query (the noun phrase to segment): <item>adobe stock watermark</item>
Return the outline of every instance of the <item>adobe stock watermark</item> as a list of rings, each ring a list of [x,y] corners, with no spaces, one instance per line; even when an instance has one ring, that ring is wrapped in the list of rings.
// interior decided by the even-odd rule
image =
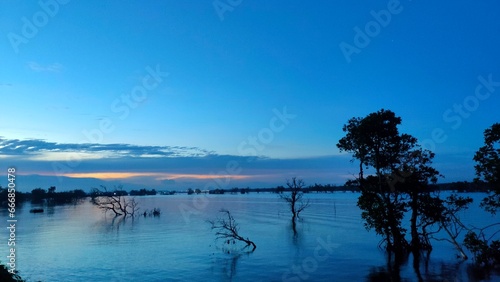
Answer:
[[[263,151],[267,145],[273,142],[276,134],[282,132],[289,125],[291,120],[295,119],[298,115],[288,113],[287,107],[285,105],[281,111],[275,108],[272,111],[274,114],[269,121],[268,126],[262,128],[256,135],[252,135],[238,145],[237,149],[238,153],[244,156],[249,156],[245,162],[251,162],[254,158],[258,156],[258,152]],[[212,180],[204,185],[203,190],[208,190],[214,186],[218,189],[224,189],[228,188],[232,178],[241,174],[243,170],[242,166],[238,161],[232,160],[226,163],[226,168],[215,174],[213,173],[209,173],[213,176]],[[191,205],[189,205],[182,203],[179,205],[179,209],[186,224],[190,224],[190,215],[200,215],[205,210],[209,203],[209,199],[205,194],[202,196],[194,196]]]
[[[34,13],[30,18],[24,17],[21,18],[22,26],[19,34],[12,32],[8,33],[7,36],[12,47],[15,53],[18,54],[19,52],[19,46],[22,44],[26,44],[38,34],[39,30],[46,26],[49,23],[50,19],[54,17],[59,13],[61,5],[69,4],[70,0],[41,0],[37,3],[41,9]]]
[[[491,73],[486,78],[480,75],[477,79],[479,81],[475,88],[474,95],[466,96],[461,103],[455,103],[454,105],[443,112],[442,117],[444,122],[450,124],[452,130],[456,130],[460,128],[464,120],[470,117],[472,113],[478,109],[482,101],[488,100],[500,85],[500,81],[494,81]],[[426,139],[421,142],[422,147],[432,151],[436,150],[436,144],[440,144],[446,142],[448,136],[443,128],[437,127],[431,133],[431,138]]]
[[[9,267],[8,272],[12,274],[16,274],[17,270],[16,269],[16,226],[17,222],[16,215],[16,169],[13,167],[9,167],[7,170],[8,190],[7,199],[8,215],[7,224],[8,224],[7,228],[9,231],[9,238],[7,243],[9,252],[9,255],[7,256],[8,262],[5,264]]]
[[[298,282],[303,280],[307,280],[310,278],[310,274],[314,273],[318,268],[320,263],[326,261],[333,253],[334,249],[338,248],[340,244],[331,242],[331,237],[332,236],[328,235],[325,241],[323,238],[317,237],[317,245],[314,250],[313,255],[307,257],[302,260],[301,264],[298,265],[294,264],[292,265],[290,270],[285,271],[282,276],[282,282]]]
[[[377,12],[373,10],[369,12],[374,19],[366,23],[363,29],[357,26],[353,28],[355,33],[353,39],[353,45],[343,41],[338,45],[348,64],[352,61],[351,56],[354,54],[358,54],[371,43],[371,40],[380,34],[382,30],[382,28],[386,28],[391,22],[394,15],[398,15],[403,11],[403,7],[399,0],[390,0],[387,4],[387,8],[381,10]]]
[[[243,1],[244,0],[214,0],[212,3],[214,9],[220,20],[220,21],[224,21],[224,14],[227,12],[233,12],[235,8],[239,6]]]
[[[270,120],[268,126],[261,129],[256,135],[250,136],[244,141],[240,143],[237,149],[239,154],[243,155],[252,156],[257,156],[259,152],[263,151],[267,145],[274,141],[275,133],[282,132],[292,119],[296,119],[297,115],[288,113],[286,108],[288,107],[284,106],[281,112],[277,109],[273,109],[274,116]],[[250,161],[251,159],[247,160]]]
[[[124,120],[128,118],[132,110],[137,108],[149,98],[149,92],[150,92],[158,88],[165,78],[169,76],[169,73],[161,71],[158,64],[154,69],[150,66],[146,66],[145,70],[147,74],[142,77],[141,83],[131,88],[130,93],[123,94],[111,102],[110,107],[110,111],[115,115],[114,118],[107,117],[100,119],[98,125],[94,128],[88,129],[84,129],[81,131],[85,139],[80,142],[81,144],[88,143],[97,144],[102,142],[105,140],[105,136],[111,134],[116,128],[115,124],[117,120]],[[73,172],[75,168],[81,163],[81,157],[77,156],[69,155],[65,162],[54,162],[52,165],[54,171],[58,177],[60,182],[63,181],[61,177],[65,174]]]

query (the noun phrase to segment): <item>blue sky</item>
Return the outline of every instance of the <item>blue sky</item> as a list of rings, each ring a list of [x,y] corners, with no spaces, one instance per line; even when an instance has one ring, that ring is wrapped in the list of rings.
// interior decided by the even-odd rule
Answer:
[[[343,135],[342,126],[351,117],[363,116],[383,108],[392,110],[403,119],[402,131],[413,135],[436,153],[435,166],[446,178],[440,181],[472,180],[474,176],[472,156],[483,143],[482,131],[499,120],[500,91],[499,4],[495,1],[440,3],[421,1],[320,1],[312,2],[286,1],[93,1],[1,1],[0,6],[0,96],[3,104],[0,120],[0,158],[3,168],[16,165],[28,191],[35,182],[27,179],[57,179],[56,186],[71,189],[91,177],[165,189],[181,189],[187,186],[203,186],[221,171],[231,180],[226,186],[271,186],[283,183],[286,178],[297,175],[309,183],[342,183],[356,171],[348,155],[341,155],[335,145]],[[235,161],[241,169],[227,173],[227,164]],[[247,162],[249,152],[257,152],[257,161]],[[356,52],[346,52],[341,46],[351,46]],[[53,169],[61,164],[69,170]],[[253,137],[258,145],[250,145]]]

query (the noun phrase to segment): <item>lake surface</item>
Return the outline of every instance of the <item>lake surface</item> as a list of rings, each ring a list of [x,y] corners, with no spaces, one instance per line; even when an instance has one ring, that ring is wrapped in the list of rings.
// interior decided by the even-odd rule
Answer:
[[[32,204],[27,203],[17,211],[17,267],[22,277],[31,281],[384,281],[388,271],[384,252],[377,247],[380,239],[373,231],[366,232],[356,202],[359,194],[338,192],[329,194],[306,194],[312,205],[301,214],[302,220],[297,223],[297,236],[292,232],[291,217],[285,203],[278,198],[276,194],[256,193],[241,195],[190,195],[154,196],[136,197],[142,210],[157,207],[162,210],[161,217],[114,219],[110,214],[106,215],[86,200],[83,204],[48,207],[42,215],[29,213]],[[427,264],[420,267],[424,280],[443,281],[475,281],[470,269],[471,260],[464,262],[456,258],[456,252],[451,244],[444,242],[434,242],[434,249]],[[240,227],[240,234],[251,239],[258,246],[252,254],[239,250],[243,245],[231,245],[227,248],[221,247],[224,242],[214,242],[215,236],[206,220],[216,218],[221,208],[229,209]],[[462,216],[465,222],[481,226],[499,220],[478,208],[477,204],[484,194],[466,194],[475,198],[476,204]],[[417,281],[410,257],[409,261],[400,268],[401,281]],[[1,253],[4,259],[8,254],[7,243],[8,231],[2,231],[0,241],[5,243]],[[7,212],[3,208],[1,212],[6,227]],[[493,275],[486,280],[499,281],[500,276]]]

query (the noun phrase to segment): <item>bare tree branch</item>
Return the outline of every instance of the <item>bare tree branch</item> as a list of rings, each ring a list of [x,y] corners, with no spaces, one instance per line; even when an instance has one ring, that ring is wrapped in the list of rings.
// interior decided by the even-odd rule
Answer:
[[[310,205],[309,200],[303,200],[303,189],[305,186],[304,180],[295,178],[294,176],[291,180],[287,181],[287,185],[290,192],[289,194],[287,193],[280,194],[279,197],[289,204],[292,215],[292,221],[295,222],[295,219],[299,217],[300,213]]]
[[[116,187],[113,192],[108,192],[106,187],[101,185],[102,191],[96,188],[93,189],[92,202],[96,205],[102,210],[106,213],[110,211],[116,216],[129,216],[133,217],[138,210],[139,210],[138,203],[134,198],[127,198],[121,186]]]
[[[220,212],[226,215],[227,219],[225,218],[219,218],[216,220],[207,220],[211,225],[211,229],[216,231],[215,236],[216,234],[216,240],[221,239],[229,239],[224,242],[228,244],[233,240],[233,244],[235,240],[241,241],[247,244],[244,248],[252,246],[252,251],[254,251],[256,247],[255,243],[247,238],[243,237],[238,233],[239,229],[238,225],[229,211],[225,209],[221,209]]]

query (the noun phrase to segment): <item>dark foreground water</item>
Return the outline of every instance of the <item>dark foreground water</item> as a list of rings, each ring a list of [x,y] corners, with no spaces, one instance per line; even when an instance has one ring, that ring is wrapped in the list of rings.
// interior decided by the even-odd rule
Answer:
[[[374,281],[386,281],[390,277],[404,281],[418,281],[410,259],[398,271],[390,270],[383,252],[377,246],[381,237],[365,230],[356,204],[358,193],[308,194],[312,205],[302,213],[302,221],[298,222],[296,236],[292,231],[289,213],[285,204],[274,194],[255,194],[241,195],[187,195],[136,197],[142,209],[161,208],[163,214],[158,218],[113,219],[110,213],[106,216],[98,209],[87,201],[81,204],[47,208],[43,214],[30,214],[30,203],[17,211],[17,266],[22,276],[30,281]],[[479,279],[472,274],[470,261],[463,262],[457,259],[453,246],[445,242],[436,242],[430,260],[420,266],[421,275],[425,281],[474,281]],[[214,234],[206,220],[215,218],[221,208],[229,209],[240,226],[240,234],[254,241],[258,246],[253,253],[239,252],[240,244],[221,249],[222,242],[216,243]],[[463,215],[466,222],[481,226],[498,220],[479,209],[476,205]],[[8,253],[7,240],[9,234],[5,227],[0,237],[2,258],[1,262],[5,263]],[[4,225],[8,226],[6,210],[1,210]],[[500,276],[493,275],[485,280],[500,281]],[[484,194],[470,194],[478,202]]]

